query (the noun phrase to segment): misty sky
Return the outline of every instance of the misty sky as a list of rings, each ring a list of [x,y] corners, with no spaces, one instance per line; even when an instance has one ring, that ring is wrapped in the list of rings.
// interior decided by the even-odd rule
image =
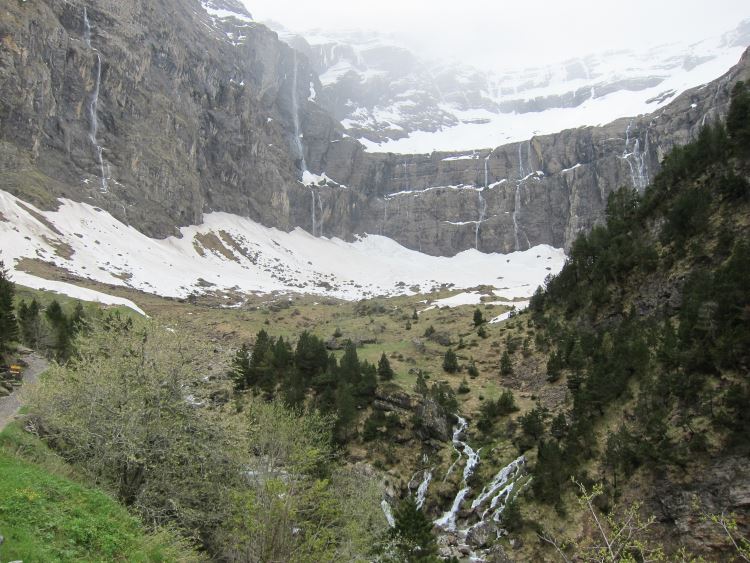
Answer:
[[[653,46],[668,42],[698,40],[722,33],[750,16],[750,0],[569,0],[476,0],[465,2],[445,0],[242,0],[257,20],[275,20],[291,30],[300,32],[315,28],[326,30],[375,30],[405,37],[419,54],[436,58],[455,57],[481,68],[511,67],[551,63],[570,57],[609,49]]]

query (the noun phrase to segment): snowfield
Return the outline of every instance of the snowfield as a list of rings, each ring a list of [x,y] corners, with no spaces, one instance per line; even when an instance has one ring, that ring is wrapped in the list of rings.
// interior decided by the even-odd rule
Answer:
[[[375,296],[389,296],[420,293],[447,286],[463,289],[486,285],[494,288],[495,297],[508,301],[530,297],[548,274],[558,272],[565,261],[564,251],[544,245],[507,255],[481,253],[472,249],[451,257],[435,257],[407,249],[387,237],[368,235],[350,243],[336,238],[314,237],[300,228],[288,233],[227,213],[206,213],[203,224],[181,228],[181,237],[153,239],[122,223],[101,209],[88,204],[62,199],[58,211],[41,211],[6,192],[0,191],[0,256],[18,283],[33,287],[44,287],[80,298],[137,307],[113,296],[85,294],[77,286],[44,280],[17,270],[17,261],[23,258],[36,258],[51,263],[78,276],[107,284],[128,287],[163,296],[184,297],[194,293],[215,292],[229,294],[305,293],[353,300]]]

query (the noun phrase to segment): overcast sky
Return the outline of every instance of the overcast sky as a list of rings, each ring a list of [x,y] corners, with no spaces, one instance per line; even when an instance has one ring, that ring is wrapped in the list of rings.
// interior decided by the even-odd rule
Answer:
[[[529,0],[471,0],[462,2],[450,0],[242,0],[257,20],[275,20],[291,30],[300,32],[315,28],[326,30],[374,30],[408,36],[412,44],[423,56],[460,58],[478,67],[511,67],[555,62],[571,56],[582,55],[613,48],[652,46],[668,42],[698,40],[722,33],[750,16],[750,0]]]

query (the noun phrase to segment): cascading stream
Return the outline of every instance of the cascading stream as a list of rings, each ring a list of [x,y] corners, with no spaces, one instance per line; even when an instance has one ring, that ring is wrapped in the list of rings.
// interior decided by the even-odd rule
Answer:
[[[412,478],[409,484],[409,488],[411,489],[411,485],[418,474],[422,473],[422,479],[416,491],[416,504],[418,509],[423,507],[425,500],[427,491],[433,475],[432,469],[425,469],[425,470],[417,472]]]
[[[467,459],[463,474],[463,487],[457,494],[450,509],[434,522],[435,525],[449,531],[456,530],[456,520],[457,514],[464,499],[471,489],[467,484],[468,479],[470,478],[480,461],[479,450],[474,451],[468,443],[461,440],[461,437],[468,426],[467,420],[457,415],[456,416],[458,423],[454,430],[452,439],[454,449],[459,453],[459,457],[449,470],[451,471],[463,454]]]

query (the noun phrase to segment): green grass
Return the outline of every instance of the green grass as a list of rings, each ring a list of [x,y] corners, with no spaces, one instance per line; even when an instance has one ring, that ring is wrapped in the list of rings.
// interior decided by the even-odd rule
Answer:
[[[44,444],[15,425],[11,425],[0,434],[0,533],[6,538],[0,549],[0,561],[21,560],[29,562],[100,561],[159,561],[196,560],[188,548],[168,533],[148,534],[136,519],[114,500],[102,492],[80,484],[68,477],[72,472],[59,457],[46,448]]]

